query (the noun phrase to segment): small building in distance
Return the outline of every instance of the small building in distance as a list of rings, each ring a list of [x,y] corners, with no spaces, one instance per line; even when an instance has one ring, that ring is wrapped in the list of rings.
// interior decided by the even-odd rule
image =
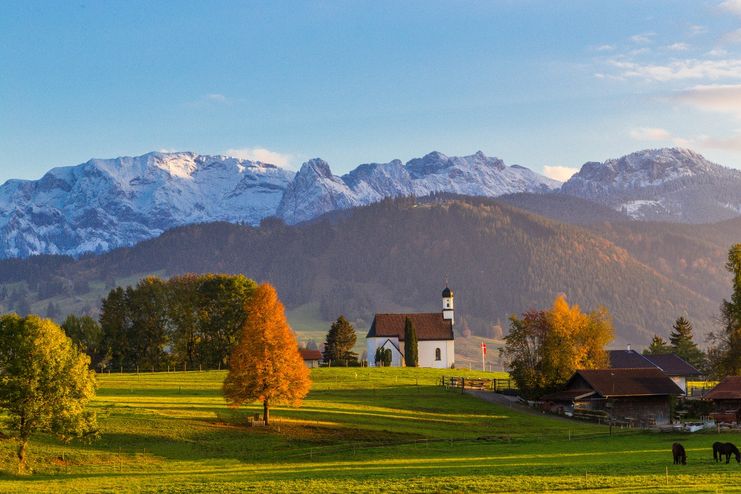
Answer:
[[[442,293],[442,308],[440,312],[428,313],[376,314],[366,337],[368,366],[375,366],[375,357],[377,349],[381,348],[390,350],[392,355],[391,366],[399,367],[404,365],[404,358],[405,322],[408,317],[414,326],[418,342],[418,367],[449,368],[454,367],[455,359],[454,334],[454,292],[446,286]]]
[[[656,368],[660,370],[674,381],[682,390],[685,395],[687,392],[687,381],[693,379],[699,378],[702,374],[699,370],[677,355],[672,353],[666,354],[648,355],[644,355],[628,348],[627,350],[608,350],[608,356],[611,368],[621,369],[630,368]]]
[[[312,368],[319,367],[319,364],[322,358],[322,354],[319,350],[299,349],[299,352],[304,362],[307,367]]]
[[[671,403],[672,397],[684,394],[675,382],[660,370],[653,368],[579,370],[571,377],[562,391],[545,395],[540,399],[562,405],[565,411],[572,412],[585,411],[598,411],[603,412],[614,420],[645,425],[659,425],[671,423]]]
[[[716,420],[722,415],[724,421],[741,423],[741,376],[727,376],[712,389],[703,395],[703,399],[713,402],[716,414],[719,414]]]

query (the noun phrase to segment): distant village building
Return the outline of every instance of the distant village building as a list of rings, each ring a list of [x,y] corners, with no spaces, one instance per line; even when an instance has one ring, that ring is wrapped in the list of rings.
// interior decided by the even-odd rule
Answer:
[[[703,400],[713,401],[715,412],[726,416],[722,421],[741,423],[741,376],[727,376],[712,389],[703,396]]]
[[[643,425],[661,425],[671,422],[671,398],[683,394],[682,390],[673,381],[660,370],[655,368],[644,368],[579,370],[570,378],[563,391],[542,396],[542,400],[561,404],[566,412],[573,413],[578,410],[603,411],[613,419]]]
[[[396,314],[376,314],[366,337],[368,362],[370,366],[375,366],[375,356],[378,348],[388,349],[392,352],[391,366],[399,367],[404,365],[405,320],[409,318],[414,326],[418,342],[418,366],[433,368],[450,368],[454,366],[455,360],[454,335],[454,295],[452,290],[446,286],[442,293],[442,312],[428,313]]]
[[[656,368],[660,370],[667,376],[671,378],[682,390],[685,395],[687,392],[687,381],[701,376],[701,372],[682,358],[675,354],[643,355],[631,349],[625,350],[608,350],[608,356],[611,368],[622,369],[629,369]]]
[[[299,349],[299,352],[306,366],[310,368],[319,367],[319,363],[322,358],[322,354],[319,350]]]

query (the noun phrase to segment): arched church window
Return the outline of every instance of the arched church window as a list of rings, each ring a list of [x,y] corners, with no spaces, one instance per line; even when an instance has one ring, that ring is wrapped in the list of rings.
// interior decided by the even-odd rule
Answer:
[[[440,361],[441,359],[441,352],[440,348],[436,348],[435,353],[435,359],[436,361]]]

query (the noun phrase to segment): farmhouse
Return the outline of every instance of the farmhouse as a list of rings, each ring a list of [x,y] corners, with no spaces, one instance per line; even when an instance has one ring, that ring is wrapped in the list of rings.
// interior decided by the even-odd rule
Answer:
[[[716,412],[725,416],[725,421],[734,421],[741,424],[741,376],[729,376],[725,378],[712,389],[703,396],[703,400],[708,400],[713,402]]]
[[[631,349],[625,350],[612,350],[608,351],[608,356],[611,368],[623,369],[628,368],[656,368],[660,370],[674,381],[682,390],[685,395],[687,392],[687,380],[701,376],[701,372],[682,358],[675,354],[643,355]]]
[[[609,415],[612,419],[645,425],[659,425],[669,423],[671,418],[671,397],[683,394],[675,382],[660,370],[655,368],[579,370],[570,378],[563,391],[543,396],[542,400],[561,404],[566,412],[599,411]]]
[[[306,366],[310,368],[319,367],[319,363],[322,358],[322,354],[319,350],[299,349],[299,352]]]
[[[399,367],[404,365],[405,320],[409,319],[414,326],[418,342],[418,367],[443,368],[452,368],[455,361],[454,334],[453,330],[454,320],[454,292],[446,286],[442,293],[442,312],[426,313],[396,314],[376,314],[366,337],[368,361],[370,366],[375,366],[374,357],[378,348],[382,348],[391,352],[391,366]]]

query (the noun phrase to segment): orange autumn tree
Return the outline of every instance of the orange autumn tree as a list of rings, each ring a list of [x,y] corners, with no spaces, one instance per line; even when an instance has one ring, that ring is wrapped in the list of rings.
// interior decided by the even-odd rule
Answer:
[[[269,425],[269,406],[279,404],[299,406],[310,389],[311,383],[309,372],[300,355],[295,337],[287,322],[283,305],[280,301],[272,285],[265,283],[257,287],[246,308],[246,318],[241,333],[240,340],[230,356],[230,369],[223,385],[223,393],[229,406],[236,407],[259,400],[263,402],[265,424]]]

